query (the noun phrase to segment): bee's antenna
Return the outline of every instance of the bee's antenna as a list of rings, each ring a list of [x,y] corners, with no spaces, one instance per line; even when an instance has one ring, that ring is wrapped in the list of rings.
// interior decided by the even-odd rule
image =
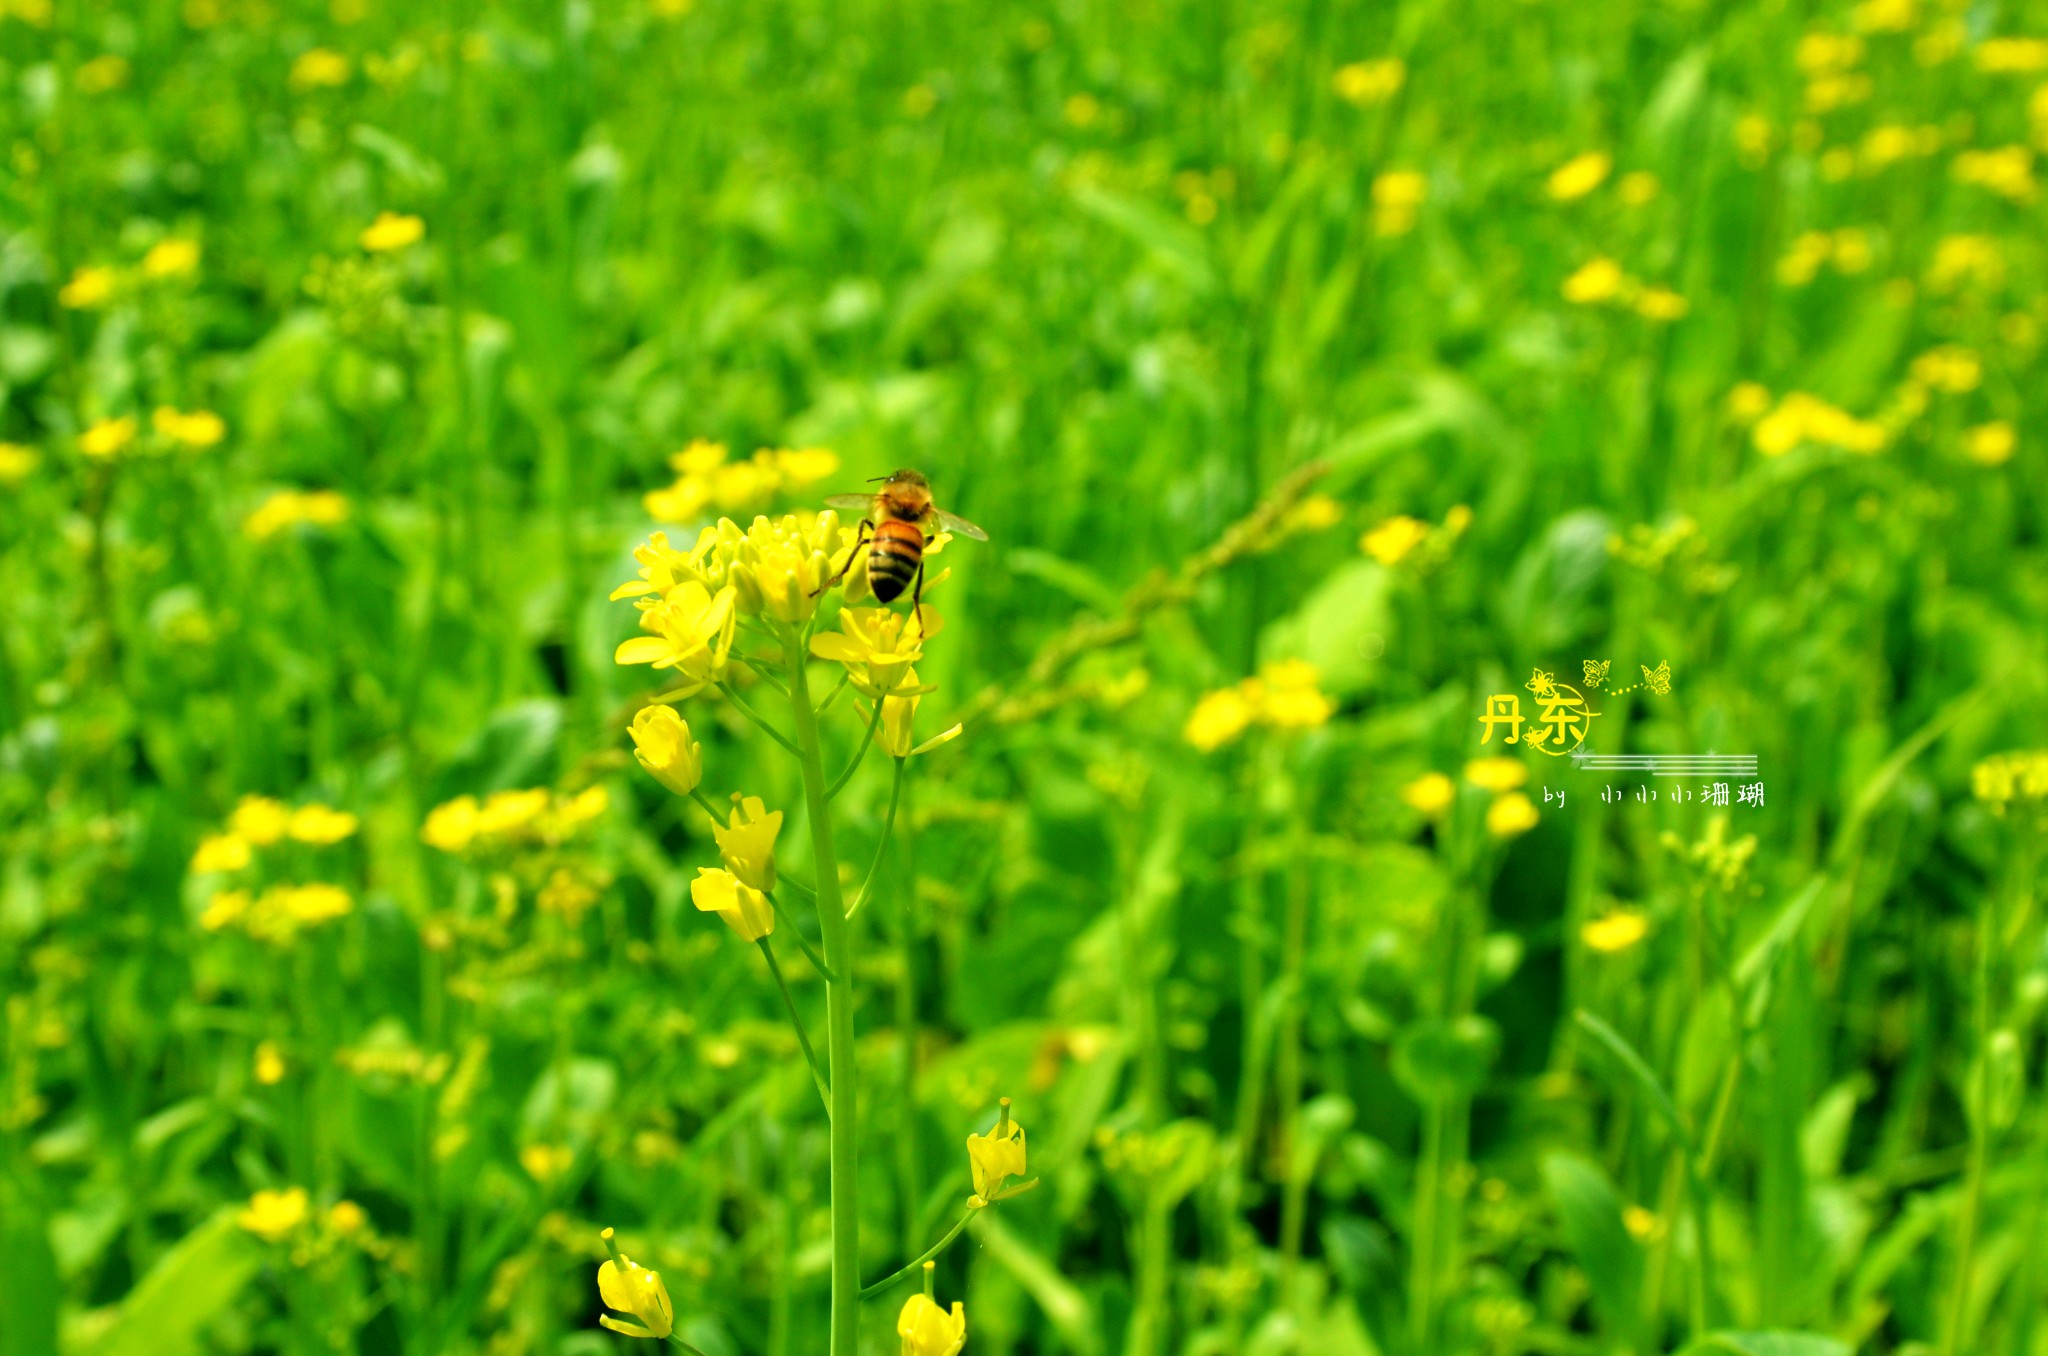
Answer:
[[[872,478],[866,483],[885,483],[893,479],[893,475],[886,475]]]

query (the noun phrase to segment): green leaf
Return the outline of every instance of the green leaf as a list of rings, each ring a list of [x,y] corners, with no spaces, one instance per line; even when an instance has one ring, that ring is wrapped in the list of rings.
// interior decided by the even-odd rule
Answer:
[[[1494,1023],[1473,1013],[1451,1021],[1432,1019],[1411,1024],[1397,1038],[1393,1054],[1393,1071],[1405,1090],[1422,1103],[1475,1093],[1482,1085],[1499,1047],[1499,1033]]]
[[[1595,1308],[1607,1333],[1621,1341],[1631,1338],[1639,1312],[1644,1263],[1643,1251],[1624,1225],[1624,1201],[1600,1165],[1580,1155],[1560,1152],[1545,1156],[1541,1169],[1568,1244],[1591,1285]]]
[[[1761,1332],[1717,1331],[1708,1335],[1684,1349],[1680,1356],[1714,1356],[1723,1352],[1730,1356],[1851,1356],[1852,1349],[1847,1343],[1823,1336],[1791,1332]]]
[[[1081,185],[1072,192],[1076,201],[1088,214],[1123,233],[1146,249],[1156,262],[1182,278],[1194,290],[1205,293],[1215,291],[1218,281],[1204,237],[1193,227],[1143,198],[1093,185]]]
[[[262,1254],[259,1245],[235,1223],[233,1207],[224,1207],[168,1251],[121,1304],[119,1315],[103,1340],[95,1345],[95,1356],[175,1356],[196,1349],[203,1330],[235,1299],[261,1266]]]
[[[57,1356],[57,1299],[61,1291],[55,1259],[43,1214],[29,1194],[9,1178],[0,1177],[0,1277],[4,1277],[5,1302],[0,1302],[0,1356]]]

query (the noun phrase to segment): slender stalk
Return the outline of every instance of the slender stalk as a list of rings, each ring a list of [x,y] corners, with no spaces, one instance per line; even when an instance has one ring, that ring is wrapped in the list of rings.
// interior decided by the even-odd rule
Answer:
[[[782,995],[789,1016],[807,1062],[810,1067],[829,1118],[832,1110],[832,1101],[826,1079],[819,1066],[808,1033],[793,1001],[793,997],[767,938],[763,935],[757,942]]]
[[[791,740],[747,703],[729,683],[719,682],[718,687],[731,703],[789,753],[801,759],[805,756]],[[795,706],[799,699],[796,694],[791,693],[792,705]],[[807,716],[811,713],[806,700],[804,708]]]
[[[835,799],[861,765],[878,729],[882,716],[883,702],[877,699],[873,715],[868,723],[862,742],[849,760],[845,768],[827,791],[827,801]]]
[[[861,888],[846,913],[850,919],[865,903],[892,836],[902,795],[909,759],[897,759],[890,801],[881,835],[872,861]]]
[[[1280,1283],[1283,1308],[1293,1305],[1294,1275],[1300,1256],[1304,1229],[1308,1175],[1297,1171],[1299,1117],[1302,1086],[1302,972],[1305,958],[1310,887],[1305,828],[1300,834],[1288,873],[1284,925],[1281,987],[1284,1001],[1280,1014],[1275,1065],[1279,1150],[1277,1157],[1283,1168]]]
[[[1976,963],[1972,989],[1973,1022],[1976,1040],[1976,1067],[1970,1083],[1970,1141],[1951,1295],[1940,1356],[1958,1356],[1963,1349],[1976,1242],[1980,1224],[1991,1128],[1989,1124],[1989,1041],[1991,1026],[1991,956],[1993,941],[1993,901],[1989,891],[1979,909],[1976,933]]]
[[[780,920],[788,925],[801,950],[820,977],[829,981],[837,976],[802,935],[795,922],[783,908],[773,892],[763,892]]]
[[[977,1207],[969,1206],[950,1231],[929,1249],[918,1257],[881,1280],[862,1289],[859,1296],[864,1300],[880,1294],[899,1281],[909,1276],[936,1258],[958,1238],[976,1213]]]
[[[853,1005],[853,941],[845,910],[827,798],[818,722],[809,691],[806,648],[800,641],[785,647],[790,659],[789,689],[813,847],[816,902],[826,958],[835,975],[827,984],[827,1055],[830,1089],[830,1211],[832,1236],[830,1356],[858,1356],[859,1298],[859,1222],[857,1162],[857,1081]]]

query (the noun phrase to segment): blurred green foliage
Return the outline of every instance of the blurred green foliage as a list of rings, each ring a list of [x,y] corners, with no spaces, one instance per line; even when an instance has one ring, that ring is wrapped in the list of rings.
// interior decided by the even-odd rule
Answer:
[[[593,1352],[603,1225],[667,1280],[683,1335],[711,1356],[824,1349],[826,1128],[776,991],[753,953],[686,903],[693,868],[717,860],[704,817],[633,766],[624,727],[653,687],[611,659],[634,615],[608,598],[689,442],[836,451],[833,480],[701,513],[798,507],[908,464],[993,540],[948,544],[921,733],[967,719],[966,736],[917,760],[859,937],[864,1270],[881,1277],[934,1241],[970,1189],[963,1139],[1012,1096],[1043,1187],[982,1215],[940,1265],[940,1295],[966,1299],[972,1354],[2047,1353],[2048,1101],[2042,1095],[2041,772],[1971,774],[1987,756],[2044,744],[2048,412],[2033,386],[2048,309],[2035,150],[2047,146],[2048,13],[2037,3],[1382,3],[893,4],[707,0],[0,0],[0,977],[0,1352]],[[1589,660],[1671,672],[1670,693],[1598,694],[1601,752],[1757,754],[1765,803],[1712,808],[1671,782],[1597,777],[1518,747],[1528,786],[1473,784],[1484,698]],[[711,795],[743,790],[801,817],[796,775],[728,701],[691,702]],[[880,841],[891,776],[877,755],[847,784],[841,853],[863,866]],[[421,837],[430,812],[468,795],[499,827]],[[826,726],[834,765],[858,749],[865,715],[848,699]],[[822,1030],[823,987],[783,948],[799,1011]],[[895,1295],[865,1315],[870,1348],[891,1350]],[[1523,793],[1539,821],[1523,834],[1492,814]]]

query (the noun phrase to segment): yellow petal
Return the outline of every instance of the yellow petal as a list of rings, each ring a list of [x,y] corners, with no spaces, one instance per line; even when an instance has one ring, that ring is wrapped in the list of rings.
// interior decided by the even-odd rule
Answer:
[[[615,653],[615,663],[622,664],[654,663],[668,654],[671,648],[669,642],[659,637],[643,636],[630,639],[622,643]]]

